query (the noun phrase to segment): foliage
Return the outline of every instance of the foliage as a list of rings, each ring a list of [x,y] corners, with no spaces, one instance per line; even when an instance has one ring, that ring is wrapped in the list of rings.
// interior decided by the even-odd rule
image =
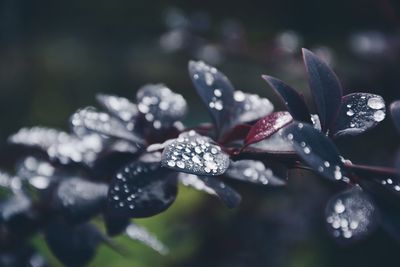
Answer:
[[[268,84],[275,90],[287,107],[287,111],[273,112],[274,106],[268,99],[236,90],[226,76],[215,68],[201,61],[189,63],[189,73],[197,93],[209,112],[213,122],[186,129],[181,122],[188,110],[188,105],[183,97],[161,84],[146,85],[139,90],[135,102],[123,97],[102,94],[96,95],[103,112],[91,107],[82,108],[70,117],[70,133],[44,127],[23,128],[9,138],[11,155],[15,155],[16,166],[14,175],[2,173],[0,179],[2,197],[0,203],[0,266],[15,266],[22,261],[30,263],[36,259],[36,266],[46,266],[45,260],[29,245],[29,239],[36,233],[43,233],[49,249],[66,266],[84,266],[93,258],[99,245],[105,244],[120,252],[125,253],[111,238],[123,234],[148,246],[161,254],[168,253],[167,247],[143,228],[135,224],[132,219],[146,218],[163,212],[173,204],[177,196],[179,183],[217,197],[229,208],[237,207],[241,200],[240,194],[230,185],[233,180],[255,184],[259,186],[282,187],[291,179],[289,169],[309,169],[340,190],[326,205],[326,224],[329,233],[340,242],[347,243],[365,238],[380,224],[398,239],[397,199],[400,193],[398,173],[400,163],[394,169],[357,165],[342,157],[335,144],[337,139],[360,134],[375,127],[386,117],[385,101],[378,94],[356,93],[344,96],[339,79],[327,64],[310,51],[304,49],[303,54],[310,87],[317,113],[312,115],[302,96],[288,85],[274,77],[263,75]],[[396,102],[390,106],[395,126],[400,125],[400,104]],[[102,233],[90,220],[101,215],[106,231]]]

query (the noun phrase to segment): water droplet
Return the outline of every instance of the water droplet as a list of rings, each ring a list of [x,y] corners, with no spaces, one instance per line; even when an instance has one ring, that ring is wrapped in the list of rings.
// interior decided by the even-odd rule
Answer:
[[[370,108],[375,109],[381,109],[385,107],[385,104],[382,98],[380,97],[373,97],[368,99],[367,104]]]
[[[377,110],[379,111],[375,111],[373,115],[374,120],[378,122],[382,121],[383,119],[384,121],[385,116],[385,112],[381,110]]]

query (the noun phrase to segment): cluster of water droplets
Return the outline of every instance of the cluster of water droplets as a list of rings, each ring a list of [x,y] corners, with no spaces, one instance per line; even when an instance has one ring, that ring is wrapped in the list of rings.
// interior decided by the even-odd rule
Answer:
[[[127,129],[126,125],[119,120],[115,118],[104,112],[99,112],[93,107],[87,107],[79,110],[71,116],[71,124],[74,132],[79,136],[84,136],[91,132],[93,132],[107,136],[124,139],[135,143],[139,143],[143,142],[140,138],[136,136],[133,132]]]
[[[397,178],[388,178],[381,180],[381,184],[386,187],[397,193],[400,193],[400,184]]]
[[[284,181],[274,175],[273,171],[265,166],[261,161],[251,160],[239,160],[241,161],[231,162],[231,163],[226,173],[228,177],[244,181],[260,184],[278,186],[286,184]]]
[[[194,130],[180,134],[179,137],[172,142],[164,149],[161,162],[162,166],[185,172],[201,175],[220,175],[225,172],[229,165],[229,156],[223,152],[219,146],[213,143],[213,142],[210,138],[197,134]]]
[[[129,224],[125,231],[128,237],[134,240],[140,241],[141,242],[148,246],[162,255],[166,255],[169,251],[169,249],[159,240],[153,235],[150,233],[144,228],[133,223],[132,223],[130,224]]]
[[[216,195],[216,194],[215,190],[205,184],[205,182],[196,175],[192,174],[184,173],[180,173],[178,177],[179,180],[184,186],[191,187],[199,191],[201,191],[211,195]]]
[[[109,112],[118,118],[125,122],[132,122],[135,118],[137,116],[138,112],[137,106],[128,99],[123,97],[116,96],[103,94],[98,94],[96,97],[99,103]]]
[[[34,127],[30,128],[23,128],[9,138],[9,143],[27,146],[37,147],[47,152],[47,153],[51,159],[60,161],[61,163],[66,164],[72,162],[84,163],[89,164],[95,159],[97,155],[103,148],[103,143],[102,139],[99,135],[95,134],[86,135],[82,137],[75,136],[62,131],[44,127]]]
[[[139,112],[143,115],[145,120],[152,125],[154,129],[169,128],[176,122],[182,119],[186,115],[187,109],[187,104],[182,95],[172,92],[167,86],[160,84],[153,84],[149,85],[146,85],[140,89],[137,94],[137,104]]]
[[[378,95],[363,93],[356,93],[347,96],[343,104],[342,109],[342,115],[338,119],[336,129],[338,135],[345,133],[357,133],[362,132],[376,125],[384,119],[386,115],[385,103],[382,97]]]
[[[17,176],[27,180],[31,185],[37,189],[42,190],[48,188],[52,180],[56,170],[49,162],[41,160],[32,156],[28,156],[18,165],[17,170]]]
[[[60,203],[62,207],[67,208],[75,208],[83,205],[87,203],[95,202],[99,201],[100,203],[106,199],[108,190],[108,185],[101,183],[97,183],[89,181],[79,178],[65,178],[60,184],[57,189],[56,198]]]
[[[352,238],[359,238],[368,233],[374,226],[376,219],[376,209],[367,196],[358,188],[353,188],[351,190],[341,193],[333,198],[328,204],[326,210],[326,221],[332,235],[337,238],[351,239]]]
[[[10,176],[9,174],[2,171],[0,171],[0,188],[10,189],[11,191],[16,192],[20,191],[22,187],[21,179],[17,176]]]
[[[346,182],[349,182],[349,178],[345,176],[343,166],[344,159],[339,156],[331,155],[336,160],[327,160],[320,156],[320,152],[324,153],[328,151],[317,151],[313,153],[313,150],[311,146],[301,134],[293,132],[288,132],[290,133],[286,133],[286,137],[289,142],[296,145],[300,148],[296,151],[307,156],[311,159],[312,157],[312,167],[322,175],[330,179],[339,180]],[[300,132],[303,129],[304,125],[303,123],[298,123],[297,127]]]
[[[234,108],[235,116],[234,116],[236,123],[240,123],[254,121],[259,119],[270,114],[274,109],[273,104],[266,98],[262,98],[255,94],[249,94],[238,90],[234,92]]]
[[[212,90],[212,95],[213,96],[209,97],[208,107],[213,110],[218,111],[222,111],[224,108],[224,98],[223,94],[224,92],[224,88],[221,88],[216,85],[217,80],[223,77],[219,73],[217,69],[204,63],[202,60],[197,62],[191,62],[189,66],[193,76],[193,79],[196,81],[202,80],[209,89]]]
[[[172,202],[175,198],[175,194],[169,192],[169,183],[167,175],[163,175],[167,177],[162,177],[163,173],[161,171],[158,163],[145,164],[137,162],[126,166],[123,170],[119,171],[113,179],[109,192],[109,202],[116,210],[132,212],[136,209],[145,209],[147,205],[151,205],[153,202],[154,206],[158,205],[163,206]]]

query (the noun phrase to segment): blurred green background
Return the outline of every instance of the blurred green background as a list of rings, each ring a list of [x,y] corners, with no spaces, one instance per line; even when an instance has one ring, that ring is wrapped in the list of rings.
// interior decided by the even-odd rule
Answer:
[[[237,89],[260,94],[271,99],[279,111],[282,107],[278,99],[261,79],[260,74],[274,75],[303,91],[311,103],[301,60],[300,47],[307,47],[326,59],[336,70],[347,92],[360,91],[381,94],[388,103],[400,97],[400,2],[393,0],[349,0],[323,1],[319,0],[241,1],[140,1],[114,0],[50,1],[0,0],[0,139],[3,146],[8,135],[25,126],[40,125],[67,129],[69,116],[80,107],[95,104],[95,94],[100,92],[116,94],[134,99],[137,89],[147,83],[164,83],[187,99],[191,109],[185,125],[192,125],[209,119],[206,111],[196,96],[187,73],[187,62],[191,59],[201,59],[215,65],[229,77]],[[243,204],[237,210],[228,210],[216,200],[189,189],[181,188],[178,200],[167,212],[149,219],[138,220],[170,247],[170,255],[160,256],[141,245],[122,237],[116,240],[128,248],[129,257],[122,256],[105,247],[101,248],[96,258],[90,266],[216,266],[220,267],[263,266],[311,267],[330,266],[397,266],[399,243],[380,229],[365,241],[349,246],[342,246],[329,237],[324,228],[323,211],[326,201],[333,192],[326,184],[307,173],[296,176],[286,189],[265,189],[237,183],[233,185],[243,194]],[[360,137],[342,141],[338,144],[344,156],[351,158],[354,162],[390,166],[399,140],[389,120],[385,120],[380,127]],[[46,252],[41,238],[37,237],[34,241]],[[58,266],[57,261],[47,252],[54,266]]]

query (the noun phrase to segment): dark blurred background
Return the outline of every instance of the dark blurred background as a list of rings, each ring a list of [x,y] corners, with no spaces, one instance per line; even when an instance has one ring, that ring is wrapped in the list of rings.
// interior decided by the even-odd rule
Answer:
[[[279,111],[282,106],[266,84],[260,79],[260,74],[269,74],[283,79],[309,96],[304,69],[301,60],[301,47],[306,47],[317,53],[333,66],[348,92],[360,91],[381,94],[387,103],[400,98],[400,2],[396,0],[349,0],[323,1],[319,0],[241,1],[136,1],[120,0],[50,1],[0,0],[0,144],[4,144],[8,135],[25,126],[40,125],[67,129],[69,115],[82,106],[95,105],[95,94],[99,92],[116,94],[134,99],[138,88],[147,83],[164,83],[187,99],[191,111],[185,123],[189,125],[208,120],[207,113],[196,96],[187,73],[187,62],[191,59],[201,59],[216,66],[230,78],[237,89],[260,94],[271,99]],[[167,257],[158,256],[136,244],[131,245],[127,240],[119,240],[131,248],[132,258],[125,258],[103,247],[92,266],[285,266],[397,266],[399,243],[380,229],[367,239],[350,246],[343,246],[328,237],[324,228],[323,208],[332,190],[310,174],[297,175],[286,189],[261,189],[241,184],[234,184],[243,195],[244,201],[240,208],[231,212],[214,200],[185,188],[172,209],[161,215],[140,222],[156,233],[172,250]],[[399,140],[388,118],[376,129],[362,136],[342,141],[338,144],[343,154],[354,162],[390,166]],[[39,236],[34,241],[46,251]],[[54,266],[59,264],[52,258]]]

